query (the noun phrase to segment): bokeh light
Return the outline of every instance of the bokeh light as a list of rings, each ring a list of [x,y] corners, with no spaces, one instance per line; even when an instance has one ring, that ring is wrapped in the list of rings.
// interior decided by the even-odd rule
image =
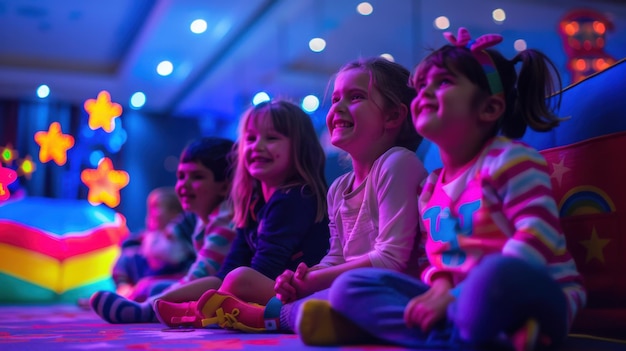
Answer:
[[[162,76],[166,76],[170,75],[173,71],[173,65],[170,61],[164,60],[157,65],[157,73]]]
[[[316,111],[319,107],[320,103],[318,98],[314,95],[307,95],[307,96],[303,98],[302,105],[301,105],[303,110],[310,113]]]
[[[139,109],[144,106],[146,101],[146,97],[144,93],[139,91],[133,94],[130,99],[130,104],[131,108],[135,109]]]
[[[309,48],[314,52],[320,52],[324,50],[326,46],[326,42],[324,39],[320,38],[314,38],[309,41]]]
[[[252,102],[255,106],[263,102],[269,101],[270,100],[270,96],[265,92],[260,92],[254,95]]]
[[[207,23],[205,20],[201,19],[196,19],[192,23],[191,22],[190,29],[193,33],[198,34],[204,33],[207,29]]]
[[[450,27],[450,23],[449,19],[445,16],[438,16],[434,21],[434,25],[436,29],[443,30],[447,29]]]
[[[357,5],[357,12],[362,15],[367,16],[373,13],[373,6],[369,3],[367,2],[363,2]]]
[[[42,99],[43,99],[49,96],[50,92],[50,88],[47,85],[43,84],[37,88],[37,96]]]

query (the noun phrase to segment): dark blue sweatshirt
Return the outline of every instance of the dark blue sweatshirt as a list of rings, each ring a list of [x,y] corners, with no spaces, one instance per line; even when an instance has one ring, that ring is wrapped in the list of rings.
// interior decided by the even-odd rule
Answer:
[[[300,262],[304,262],[309,266],[317,264],[326,254],[329,248],[329,232],[327,215],[322,221],[315,223],[317,208],[317,201],[311,192],[306,188],[300,186],[278,190],[272,195],[267,203],[259,203],[255,208],[255,218],[250,220],[248,226],[244,228],[237,228],[237,235],[227,256],[217,276],[222,279],[232,270],[241,266],[248,266],[263,274],[271,279],[275,279],[287,269],[294,271]]]

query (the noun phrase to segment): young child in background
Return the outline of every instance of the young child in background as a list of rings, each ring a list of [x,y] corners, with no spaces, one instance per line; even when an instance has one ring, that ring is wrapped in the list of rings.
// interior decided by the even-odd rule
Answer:
[[[545,159],[533,148],[512,139],[521,137],[527,127],[542,131],[550,130],[561,122],[545,99],[552,92],[558,75],[552,62],[539,51],[528,49],[520,52],[510,61],[490,47],[503,40],[499,35],[485,35],[472,42],[466,29],[461,28],[457,38],[447,32],[446,37],[451,43],[431,53],[417,67],[411,83],[418,93],[411,106],[416,130],[439,147],[443,168],[431,173],[425,183],[419,200],[421,219],[427,235],[426,250],[429,262],[420,280],[395,272],[372,269],[354,270],[343,275],[331,286],[330,301],[333,309],[380,341],[414,348],[451,347],[468,344],[479,347],[503,343],[518,350],[530,350],[557,347],[565,338],[576,313],[585,305],[586,295],[574,262],[567,250],[565,238],[559,223],[558,212]],[[320,337],[307,340],[309,344],[320,344]],[[303,310],[302,319],[314,318]],[[336,323],[334,332],[341,333],[341,327]],[[514,66],[521,62],[519,76]],[[324,343],[333,339],[326,335]]]
[[[325,156],[309,116],[300,108],[291,102],[278,100],[253,106],[243,114],[240,124],[240,139],[238,143],[238,160],[232,194],[237,232],[237,237],[219,273],[213,277],[204,278],[156,300],[154,304],[159,320],[170,326],[187,326],[202,327],[207,323],[194,313],[187,317],[187,312],[215,303],[223,298],[221,294],[203,295],[207,290],[237,293],[249,301],[267,302],[274,293],[273,288],[276,277],[287,269],[294,270],[299,264],[314,265],[327,253],[329,245],[329,232],[325,196],[327,188],[324,176]],[[248,286],[236,285],[232,282],[245,280]]]
[[[360,267],[378,267],[396,271],[417,274],[419,252],[419,239],[417,199],[420,182],[428,175],[415,153],[421,139],[413,127],[409,112],[409,105],[416,92],[407,86],[409,71],[400,65],[381,58],[371,58],[352,62],[341,68],[334,81],[332,104],[327,116],[327,125],[333,145],[345,150],[351,157],[353,170],[335,180],[327,193],[330,222],[330,250],[318,265],[301,264],[295,269],[289,268],[277,278],[275,284],[266,281],[262,286],[250,279],[251,272],[246,278],[231,282],[229,290],[209,291],[202,296],[195,309],[195,317],[202,320],[204,325],[215,323],[222,327],[255,332],[267,330],[294,331],[298,306],[309,297],[326,298],[329,285],[342,273]],[[330,313],[330,305],[321,303],[313,307],[323,313]],[[269,291],[253,299],[247,291]],[[158,306],[162,318],[166,311]]]
[[[233,212],[228,198],[231,184],[231,161],[230,156],[234,143],[230,140],[217,137],[204,137],[190,142],[182,152],[177,169],[175,190],[181,205],[186,214],[167,226],[165,232],[172,241],[186,243],[195,253],[195,260],[182,279],[171,284],[162,294],[200,278],[216,274],[220,268],[235,236],[232,220]],[[107,291],[94,292],[90,300],[91,308],[105,320],[111,323],[126,323],[155,322],[152,306],[156,291],[150,292],[148,298],[142,304],[132,301],[123,296]]]
[[[145,228],[137,233],[133,233],[122,245],[121,254],[113,268],[112,277],[116,285],[116,293],[135,301],[144,301],[155,288],[162,283],[169,284],[173,280],[180,279],[187,271],[194,258],[193,251],[179,241],[171,240],[171,236],[166,235],[165,230],[167,225],[183,212],[180,202],[173,187],[158,187],[149,193],[147,200]]]

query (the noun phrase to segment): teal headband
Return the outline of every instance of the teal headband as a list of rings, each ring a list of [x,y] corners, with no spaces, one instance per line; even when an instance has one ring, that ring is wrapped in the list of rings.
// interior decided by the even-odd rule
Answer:
[[[502,36],[497,34],[487,34],[480,37],[475,40],[471,39],[469,32],[466,28],[460,27],[458,31],[458,38],[449,32],[444,32],[444,37],[454,46],[467,48],[481,65],[486,75],[491,92],[494,95],[499,94],[504,92],[502,82],[494,61],[485,49],[493,46],[499,43],[503,40]]]

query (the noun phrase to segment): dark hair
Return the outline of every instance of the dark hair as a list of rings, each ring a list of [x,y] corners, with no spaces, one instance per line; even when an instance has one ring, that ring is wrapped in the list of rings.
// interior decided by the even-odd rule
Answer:
[[[516,139],[523,136],[527,127],[537,131],[547,131],[557,126],[561,120],[554,112],[560,105],[560,96],[548,103],[548,97],[561,89],[561,78],[555,65],[547,56],[538,50],[527,49],[520,52],[511,60],[507,60],[500,52],[488,48],[487,52],[493,61],[502,82],[506,105],[504,113],[500,117],[493,134],[499,134]],[[492,95],[484,69],[468,48],[446,45],[431,53],[417,65],[416,74],[417,81],[433,66],[455,71],[464,75],[487,94]],[[518,62],[523,62],[518,75],[515,66]]]
[[[411,103],[416,95],[416,91],[409,85],[410,71],[406,68],[399,64],[388,60],[382,57],[371,57],[369,58],[363,58],[352,61],[342,66],[338,73],[352,69],[361,69],[369,73],[370,77],[370,87],[376,87],[385,100],[387,106],[380,106],[384,109],[392,109],[397,107],[402,104],[406,106],[408,112],[403,125],[396,139],[396,146],[404,147],[412,151],[416,151],[422,140],[422,136],[417,133],[411,117]]]
[[[239,132],[240,138],[244,137],[248,124],[258,124],[270,123],[274,130],[290,139],[291,155],[295,171],[294,176],[283,184],[284,188],[300,185],[303,189],[311,192],[317,201],[317,209],[316,222],[322,221],[327,215],[327,205],[326,198],[327,186],[324,172],[326,157],[310,117],[297,105],[289,101],[279,99],[258,104],[247,109],[243,114],[240,121]],[[259,191],[258,181],[251,176],[246,167],[244,162],[237,162],[232,197],[235,211],[234,220],[237,226],[242,227],[246,225],[249,218],[249,211],[254,200],[255,192]],[[239,140],[238,145],[238,155],[242,160],[245,147],[245,140]]]
[[[188,144],[182,152],[180,158],[180,163],[200,162],[203,166],[212,171],[215,181],[223,181],[231,178],[231,172],[232,168],[231,159],[229,155],[233,149],[234,144],[231,140],[219,137],[203,137],[192,141]]]

